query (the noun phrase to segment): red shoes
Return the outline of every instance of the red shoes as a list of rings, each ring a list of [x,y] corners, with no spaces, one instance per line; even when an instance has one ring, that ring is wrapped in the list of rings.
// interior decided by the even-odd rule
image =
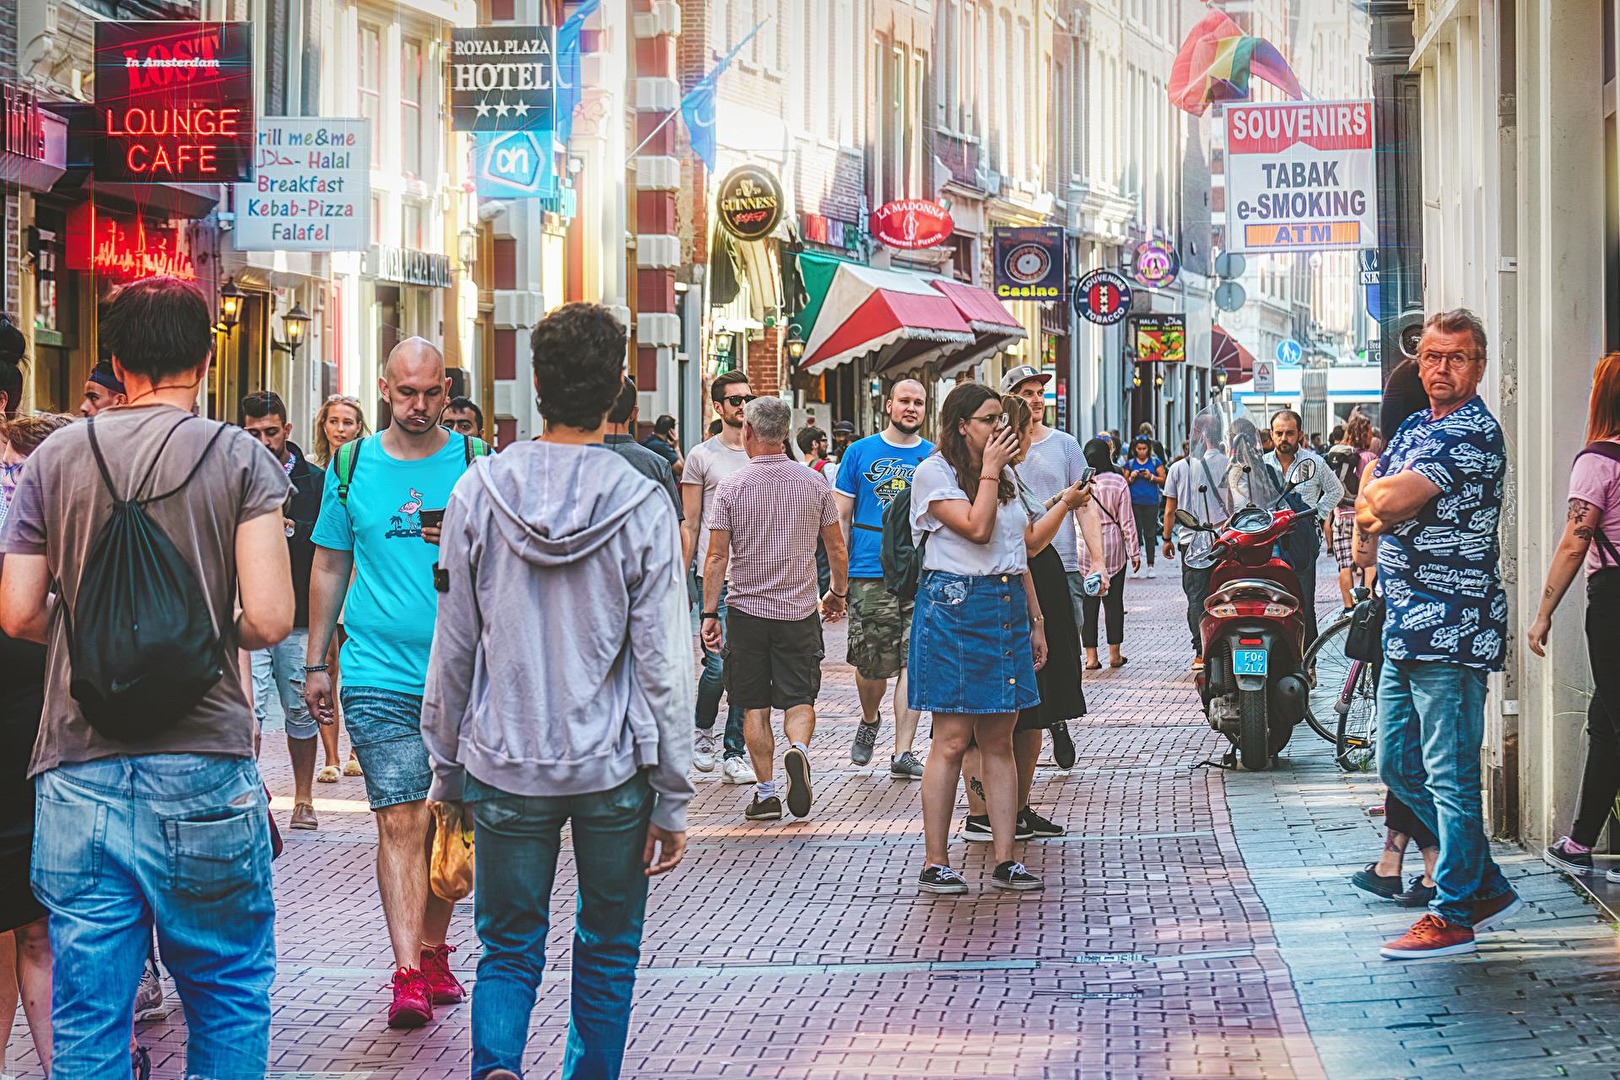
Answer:
[[[465,998],[465,991],[450,969],[448,961],[449,954],[456,950],[446,943],[433,948],[424,947],[421,951],[420,967],[430,990],[432,1005],[451,1005],[461,1003]]]
[[[433,1019],[433,1013],[429,981],[421,970],[400,968],[394,975],[392,981],[393,999],[388,1011],[388,1027],[398,1029],[409,1029],[421,1027]]]

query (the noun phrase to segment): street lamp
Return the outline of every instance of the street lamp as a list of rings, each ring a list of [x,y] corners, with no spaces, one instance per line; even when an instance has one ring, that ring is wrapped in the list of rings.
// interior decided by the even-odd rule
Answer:
[[[220,325],[228,335],[238,325],[242,305],[246,294],[235,285],[233,277],[228,279],[220,290]]]
[[[298,350],[306,341],[309,324],[313,320],[296,301],[292,308],[283,315],[283,323],[286,342],[295,359]]]
[[[796,363],[801,359],[804,354],[807,343],[803,337],[802,330],[798,325],[789,323],[788,336],[785,342],[785,347],[789,358]]]
[[[468,269],[477,262],[479,233],[476,229],[469,226],[461,229],[458,235],[458,254],[461,264]]]

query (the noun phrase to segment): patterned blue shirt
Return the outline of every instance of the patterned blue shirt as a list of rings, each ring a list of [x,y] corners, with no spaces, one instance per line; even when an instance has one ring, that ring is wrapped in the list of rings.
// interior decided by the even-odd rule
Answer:
[[[1378,478],[1411,469],[1435,484],[1441,491],[1412,518],[1381,537],[1378,547],[1379,581],[1388,604],[1383,646],[1389,659],[1450,662],[1492,671],[1503,669],[1508,603],[1500,582],[1498,529],[1504,493],[1505,442],[1498,422],[1478,396],[1438,421],[1427,408],[1408,419],[1390,441],[1376,468]]]

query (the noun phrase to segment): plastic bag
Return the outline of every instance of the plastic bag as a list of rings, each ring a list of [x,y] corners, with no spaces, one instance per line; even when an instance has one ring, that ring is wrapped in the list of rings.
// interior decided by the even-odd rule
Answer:
[[[474,837],[471,816],[465,814],[461,803],[435,803],[431,804],[435,827],[430,863],[430,885],[434,894],[446,901],[453,902],[464,899],[474,890]]]

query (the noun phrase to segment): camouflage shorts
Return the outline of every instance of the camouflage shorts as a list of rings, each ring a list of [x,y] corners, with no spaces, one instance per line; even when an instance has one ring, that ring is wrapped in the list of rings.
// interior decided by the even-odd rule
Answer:
[[[846,659],[864,679],[893,679],[905,668],[909,646],[913,601],[900,599],[887,591],[881,578],[856,578],[849,581],[849,626]]]

